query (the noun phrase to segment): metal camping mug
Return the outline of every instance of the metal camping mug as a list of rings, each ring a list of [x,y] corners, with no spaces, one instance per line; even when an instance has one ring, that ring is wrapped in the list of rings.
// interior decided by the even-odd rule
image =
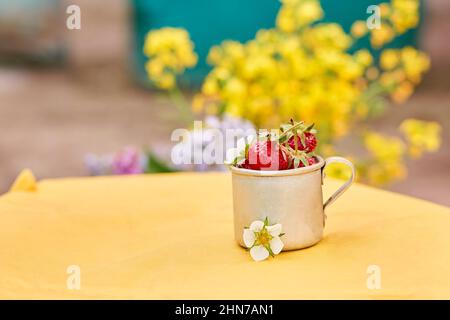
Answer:
[[[231,167],[232,178],[235,239],[241,246],[245,246],[243,240],[243,232],[245,227],[249,227],[254,220],[263,220],[267,217],[270,224],[280,223],[284,234],[282,240],[284,244],[283,251],[305,248],[318,243],[322,238],[326,215],[324,210],[348,189],[354,180],[355,172],[353,164],[347,159],[340,157],[330,157],[325,160],[318,156],[318,163],[305,167],[279,171],[260,171]],[[325,167],[332,163],[342,163],[351,168],[351,177],[323,204],[322,187]]]

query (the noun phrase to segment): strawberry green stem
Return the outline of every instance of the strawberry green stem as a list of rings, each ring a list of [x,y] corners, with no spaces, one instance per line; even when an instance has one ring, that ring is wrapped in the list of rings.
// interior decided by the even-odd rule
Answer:
[[[287,130],[282,133],[278,138],[278,140],[279,140],[287,135],[289,132],[294,130],[303,125],[303,122],[300,122],[296,124]]]

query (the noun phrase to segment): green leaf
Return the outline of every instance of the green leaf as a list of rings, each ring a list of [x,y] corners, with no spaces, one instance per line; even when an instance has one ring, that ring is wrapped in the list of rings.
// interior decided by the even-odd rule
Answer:
[[[295,159],[294,157],[294,168],[298,168],[300,165],[300,159],[296,157]]]
[[[145,172],[148,173],[158,173],[175,172],[180,171],[173,168],[172,168],[168,165],[162,160],[157,157],[153,152],[149,151],[147,151],[147,155],[148,159],[147,166]]]
[[[298,136],[296,132],[293,134],[295,134],[294,137],[294,141],[295,151],[299,150],[298,149]]]
[[[268,226],[269,224],[268,218],[267,215],[264,221],[264,226]]]
[[[287,124],[283,124],[280,126],[280,130],[283,132],[288,131],[292,126],[293,125]]]
[[[300,135],[301,143],[305,149],[306,147],[306,139],[304,133],[303,133]]]
[[[308,132],[313,128],[315,124],[313,123],[304,130],[307,132]]]
[[[303,163],[305,167],[309,165],[309,164],[305,156],[303,155],[302,154],[299,158],[302,163]]]

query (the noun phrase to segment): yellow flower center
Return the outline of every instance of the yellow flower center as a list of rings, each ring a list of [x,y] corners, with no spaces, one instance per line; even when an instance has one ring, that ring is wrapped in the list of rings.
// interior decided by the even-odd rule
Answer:
[[[264,228],[259,232],[257,232],[255,236],[256,238],[256,245],[259,245],[268,246],[270,241],[273,238],[268,231]]]

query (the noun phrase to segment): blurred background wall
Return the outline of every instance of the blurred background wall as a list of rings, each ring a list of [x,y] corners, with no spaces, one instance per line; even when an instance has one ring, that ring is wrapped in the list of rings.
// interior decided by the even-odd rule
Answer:
[[[171,131],[179,126],[175,109],[157,95],[136,84],[144,79],[139,73],[142,57],[138,49],[149,23],[156,28],[176,19],[183,26],[190,22],[194,39],[206,38],[206,42],[198,42],[200,53],[205,54],[210,42],[216,42],[221,36],[243,40],[252,36],[252,28],[270,27],[278,5],[277,0],[260,0],[261,9],[256,12],[252,7],[238,6],[234,0],[225,8],[214,4],[214,10],[207,10],[209,1],[203,0],[203,11],[199,12],[187,1],[175,0],[169,1],[177,10],[165,10],[165,1],[132,1],[120,0],[96,1],[80,0],[65,2],[55,0],[35,1],[28,0],[14,1],[0,0],[0,131],[0,192],[5,192],[21,169],[29,166],[39,178],[87,175],[82,159],[87,152],[101,153],[114,151],[127,144],[150,145],[156,148],[164,148],[168,145]],[[438,153],[427,155],[420,160],[410,164],[408,179],[390,186],[390,189],[449,205],[448,188],[450,177],[450,143],[448,130],[450,119],[450,44],[447,40],[450,32],[450,0],[427,0],[424,23],[419,31],[406,35],[405,41],[416,41],[418,36],[421,47],[431,55],[432,68],[420,88],[408,102],[376,122],[377,126],[387,133],[393,132],[405,114],[425,120],[438,119],[444,128],[443,145]],[[70,30],[65,27],[65,7],[70,4],[80,5],[82,14],[82,30]],[[333,6],[333,1],[323,1],[328,19],[351,15],[351,7]],[[245,26],[237,28],[240,22],[228,18],[222,21],[220,13],[231,15],[237,10],[243,10],[236,18]],[[204,74],[206,65],[201,65],[189,75],[195,81]],[[202,35],[203,28],[210,28],[217,22],[217,37],[211,37],[211,32]],[[18,5],[26,2],[30,9],[25,11]],[[253,18],[246,21],[246,12]],[[363,7],[368,5],[356,2]],[[33,7],[39,2],[39,8]]]

